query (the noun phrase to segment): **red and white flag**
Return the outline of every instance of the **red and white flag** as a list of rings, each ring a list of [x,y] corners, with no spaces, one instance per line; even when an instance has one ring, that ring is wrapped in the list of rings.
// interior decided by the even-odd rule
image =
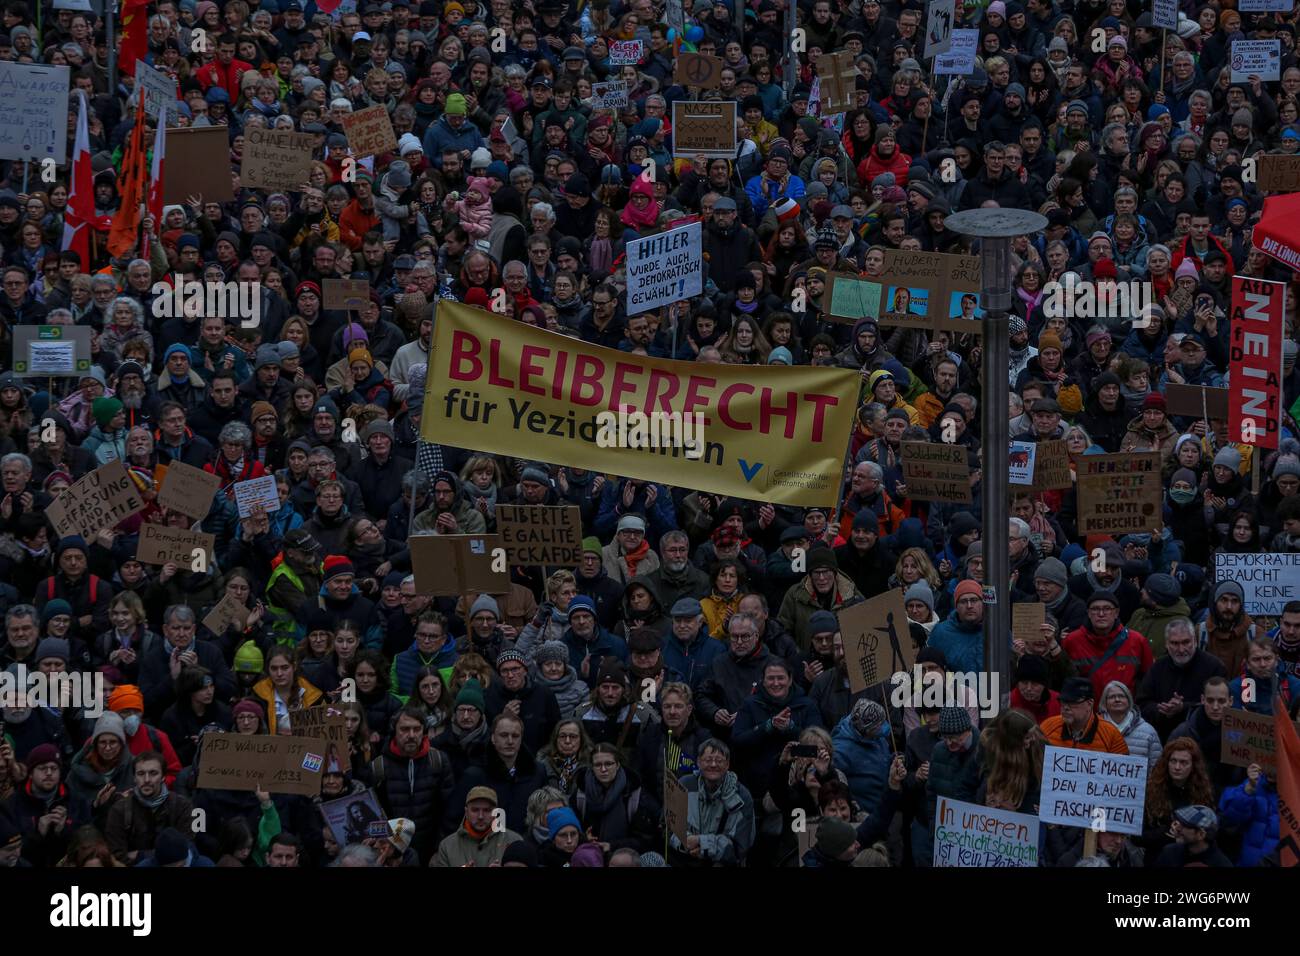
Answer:
[[[80,256],[82,271],[89,271],[91,265],[90,234],[95,225],[95,215],[92,161],[89,145],[87,116],[88,105],[84,92],[79,92],[79,104],[73,156],[70,188],[65,215],[62,250],[72,250]]]
[[[164,229],[162,221],[163,207],[163,182],[165,161],[166,118],[167,114],[165,109],[160,111],[153,148],[149,183],[146,204],[147,213],[154,221],[154,235],[161,235]],[[147,259],[149,252],[147,237],[142,255]]]

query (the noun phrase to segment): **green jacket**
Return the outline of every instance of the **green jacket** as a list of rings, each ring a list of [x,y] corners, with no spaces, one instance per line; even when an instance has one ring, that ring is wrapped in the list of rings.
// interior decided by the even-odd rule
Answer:
[[[1191,612],[1185,600],[1180,597],[1176,603],[1169,607],[1158,607],[1154,608],[1142,607],[1135,612],[1128,625],[1131,630],[1136,630],[1149,640],[1155,660],[1165,655],[1166,629],[1171,620],[1178,618],[1190,618]]]
[[[794,585],[786,592],[777,616],[779,621],[791,635],[801,650],[806,651],[811,647],[810,619],[816,611],[824,609],[835,611],[847,606],[858,603],[864,599],[851,578],[837,571],[834,600],[829,608],[825,608],[813,597],[811,579],[807,576]]]

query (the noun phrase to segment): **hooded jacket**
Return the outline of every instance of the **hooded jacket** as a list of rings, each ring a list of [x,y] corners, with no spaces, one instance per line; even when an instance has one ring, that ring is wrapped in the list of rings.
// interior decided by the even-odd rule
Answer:
[[[689,834],[699,836],[701,855],[698,859],[688,855],[675,835],[670,836],[670,847],[673,851],[671,863],[675,866],[740,866],[746,858],[755,839],[755,809],[753,797],[734,772],[728,771],[716,789],[710,789],[701,776],[693,775],[683,777],[681,782],[688,796],[687,828]]]
[[[961,622],[955,609],[931,630],[927,646],[944,652],[948,670],[957,672],[976,673],[983,669],[984,657],[984,622],[969,623]]]
[[[473,507],[463,493],[462,483],[458,476],[452,475],[455,480],[454,489],[454,503],[450,512],[457,522],[459,534],[486,534],[486,521],[483,515]],[[430,507],[416,515],[412,528],[412,533],[441,533],[436,529],[438,513],[430,498]]]
[[[810,575],[787,591],[777,615],[779,622],[791,635],[800,649],[806,651],[811,645],[811,618],[817,610],[837,611],[845,607],[861,602],[864,598],[852,580],[842,572],[837,571],[831,600],[827,606],[814,593]]]
[[[889,769],[892,761],[891,728],[887,720],[880,728],[876,736],[867,739],[854,728],[851,717],[846,716],[835,726],[832,736],[834,747],[833,766],[845,774],[855,801],[869,812],[874,812],[888,784]]]

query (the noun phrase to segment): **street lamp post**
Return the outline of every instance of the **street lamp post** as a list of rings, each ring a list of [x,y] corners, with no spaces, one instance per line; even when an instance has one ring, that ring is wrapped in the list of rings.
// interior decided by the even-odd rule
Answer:
[[[1012,295],[1010,258],[1012,238],[1044,230],[1047,219],[1031,210],[982,208],[949,215],[944,224],[957,233],[980,240],[981,278],[983,376],[982,435],[982,528],[985,594],[985,669],[999,675],[1003,695],[1009,691],[1011,679],[1009,521],[1009,317]]]

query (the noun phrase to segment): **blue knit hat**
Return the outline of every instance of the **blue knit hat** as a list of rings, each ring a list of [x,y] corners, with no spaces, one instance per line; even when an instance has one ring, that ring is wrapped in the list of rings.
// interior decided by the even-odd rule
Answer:
[[[547,814],[548,837],[553,840],[557,835],[559,831],[568,826],[574,826],[581,834],[582,830],[580,822],[575,812],[567,806],[550,810]]]
[[[576,595],[570,602],[567,612],[571,620],[573,614],[578,610],[585,610],[594,617],[597,617],[596,607],[594,601],[589,597],[585,595]]]

